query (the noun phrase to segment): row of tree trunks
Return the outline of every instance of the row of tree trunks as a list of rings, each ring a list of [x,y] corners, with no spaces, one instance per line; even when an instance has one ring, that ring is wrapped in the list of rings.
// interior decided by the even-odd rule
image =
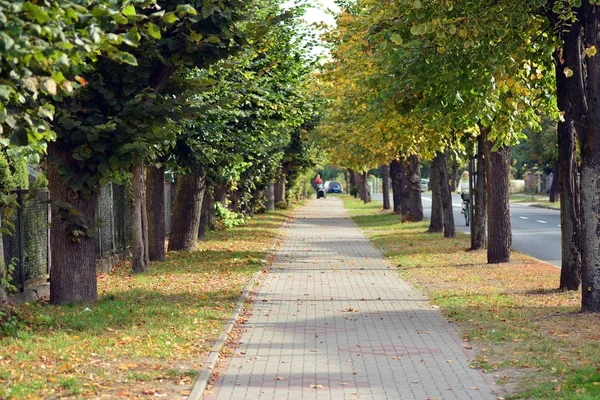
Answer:
[[[180,176],[177,185],[177,194],[172,214],[172,225],[171,234],[169,240],[169,251],[180,250],[192,251],[195,247],[198,235],[205,188],[205,177],[198,173]]]
[[[61,219],[57,207],[52,205],[51,244],[52,248],[51,257],[52,269],[50,275],[50,301],[54,304],[62,304],[76,302],[92,302],[98,299],[97,286],[95,238],[86,236],[73,237],[72,227],[70,221]],[[82,223],[91,228],[95,226],[97,218],[98,193],[94,191],[84,197],[81,192],[73,191],[60,175],[56,163],[48,163],[48,174],[50,197],[53,201],[58,201],[69,204],[79,212],[78,217]],[[48,146],[48,155],[60,160],[65,164],[72,162],[70,151],[62,150],[58,142],[51,142]]]
[[[382,184],[383,206],[383,210],[390,210],[390,205],[389,186],[390,172],[389,165],[385,164],[381,165]]]
[[[487,211],[487,162],[485,146],[490,128],[486,127],[480,126],[480,133],[477,139],[477,152],[474,161],[476,171],[470,170],[470,176],[471,182],[475,182],[471,189],[470,196],[472,211],[471,232],[471,250],[475,250],[484,249],[486,242]]]
[[[149,223],[148,227],[149,261],[163,261],[165,258],[165,242],[166,232],[164,212],[165,208],[165,169],[164,165],[160,167],[152,166],[147,168],[146,186],[147,194],[147,212]]]

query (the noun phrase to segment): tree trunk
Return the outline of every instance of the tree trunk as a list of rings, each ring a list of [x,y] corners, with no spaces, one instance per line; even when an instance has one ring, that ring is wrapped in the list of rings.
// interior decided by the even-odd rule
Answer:
[[[393,160],[390,164],[390,175],[392,183],[392,187],[393,209],[394,213],[400,214],[402,211],[402,187],[404,179],[403,178],[403,170],[401,167],[401,162],[397,160]]]
[[[274,196],[275,191],[274,184],[270,183],[267,187],[266,192],[266,210],[267,212],[272,211],[276,208],[274,208],[275,200],[275,194]]]
[[[489,264],[509,262],[512,238],[509,203],[509,175],[511,148],[505,145],[500,146],[497,150],[493,151],[493,143],[488,141],[486,148],[486,155],[488,160],[487,171],[487,181],[491,183],[487,186],[488,247],[487,256]]]
[[[81,192],[73,191],[63,180],[59,174],[57,165],[48,162],[48,175],[50,195],[52,200],[70,204],[79,214],[69,214],[69,220],[62,220],[56,205],[52,206],[51,247],[50,298],[51,303],[56,304],[87,302],[97,301],[98,296],[97,287],[95,239],[84,234],[77,237],[72,236],[74,224],[83,224],[90,228],[94,228],[97,220],[98,192],[93,192],[84,197]],[[61,150],[56,142],[48,144],[48,157],[56,158],[67,164],[72,161],[70,152]]]
[[[4,255],[3,236],[2,232],[0,230],[0,282],[8,278],[8,274],[7,267],[5,261]],[[6,286],[0,284],[0,312],[3,312],[5,316],[8,316],[8,291]],[[0,212],[0,226],[2,226],[2,216]]]
[[[552,182],[549,193],[549,202],[554,204],[557,200],[558,189],[559,173],[559,166],[558,168],[559,163],[557,159],[554,163],[553,172],[553,177]]]
[[[131,223],[132,251],[132,271],[135,273],[141,273],[149,270],[149,253],[148,230],[148,220],[146,211],[146,190],[144,176],[144,165],[142,160],[134,163],[130,168],[132,175],[132,199],[130,219]]]
[[[389,182],[390,176],[389,164],[384,164],[381,166],[382,182],[383,210],[390,210]]]
[[[407,160],[403,160],[400,164],[402,182],[401,185],[402,191],[401,196],[402,221],[412,221],[412,217],[410,203],[410,194],[408,182],[409,182],[409,174],[410,169],[408,163],[410,162]]]
[[[587,66],[586,94],[587,100],[587,123],[585,131],[580,140],[581,158],[581,196],[582,248],[582,312],[600,312],[600,155],[600,63],[597,56],[585,57]],[[595,46],[600,49],[600,8],[585,1],[585,47]],[[574,71],[578,68],[574,64]],[[575,72],[572,78],[576,77]]]
[[[409,157],[406,177],[407,179],[406,186],[408,191],[410,215],[409,220],[415,222],[423,221],[423,214],[421,193],[420,186],[420,181],[421,177],[420,172],[420,161],[418,156],[412,155],[414,156]]]
[[[450,178],[449,177],[450,183],[450,191],[452,192],[456,191],[458,178],[458,168],[459,166],[455,156],[453,159],[451,163]]]
[[[282,201],[286,201],[286,180],[287,172],[285,168],[282,168],[282,170],[277,182],[276,181],[275,188],[275,203],[277,203]]]
[[[477,138],[477,153],[474,162],[476,170],[470,172],[470,179],[474,179],[470,195],[472,212],[471,231],[471,250],[478,250],[485,247],[486,240],[487,206],[487,161],[485,148],[487,141],[487,136],[491,128],[480,126],[480,134]]]
[[[198,238],[201,239],[205,238],[208,230],[213,230],[216,222],[214,194],[214,189],[211,185],[211,187],[206,187],[204,194],[204,197],[202,201],[201,216],[199,227]]]
[[[364,200],[363,198],[364,203],[369,203],[371,200],[371,196],[368,178],[368,172],[364,172],[361,177],[362,181],[363,188],[364,194]]]
[[[440,163],[440,153],[437,153],[432,161],[430,178],[430,182],[432,190],[432,205],[430,223],[428,230],[429,233],[439,233],[444,231],[444,227],[443,223],[444,219],[444,215],[442,205],[442,182],[439,177]]]
[[[580,234],[581,230],[580,207],[580,196],[577,178],[576,138],[576,126],[573,116],[573,109],[571,99],[573,91],[577,90],[576,82],[564,75],[564,68],[568,65],[581,67],[581,60],[579,54],[581,43],[581,28],[578,22],[571,26],[571,31],[564,33],[564,50],[561,58],[560,50],[554,53],[557,94],[557,104],[560,111],[564,112],[563,120],[559,121],[557,130],[558,140],[558,159],[555,165],[554,181],[558,181],[559,189],[561,216],[561,272],[559,288],[563,290],[578,290],[581,284],[581,267],[582,269]]]
[[[449,178],[447,170],[447,151],[438,153],[439,159],[438,176],[439,180],[438,185],[440,187],[441,201],[443,212],[443,219],[444,237],[449,238],[455,237],[455,227],[453,214],[452,197],[449,184]]]
[[[180,250],[184,250],[189,251],[193,250],[196,244],[201,216],[202,204],[205,188],[205,177],[197,173],[188,175],[184,175],[179,178],[177,185],[177,194],[173,210],[172,223],[172,230],[169,242],[169,251]]]
[[[345,186],[345,190],[344,190],[346,194],[350,194],[350,171],[348,170],[346,170],[344,174]]]
[[[164,180],[165,170],[165,166],[157,167],[152,166],[147,169],[147,175],[146,179],[147,185],[147,200],[148,230],[148,241],[149,247],[148,252],[150,261],[163,261],[165,258],[165,239],[166,235],[165,220],[165,184]]]

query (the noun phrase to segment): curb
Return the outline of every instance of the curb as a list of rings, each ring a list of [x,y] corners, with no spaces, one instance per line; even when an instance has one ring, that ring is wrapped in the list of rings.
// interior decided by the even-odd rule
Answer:
[[[258,280],[263,271],[261,269],[254,274],[248,285],[244,290],[232,315],[228,321],[225,329],[221,334],[214,345],[209,354],[204,368],[198,377],[188,398],[188,400],[201,400],[203,396],[213,371],[219,358],[221,351],[225,345],[229,334],[232,330],[242,310],[246,300],[249,296],[252,288]]]
[[[254,274],[240,297],[237,305],[233,313],[229,319],[225,328],[213,346],[207,358],[203,369],[199,375],[187,400],[202,400],[205,390],[208,385],[214,369],[219,359],[221,352],[227,341],[229,333],[232,331],[241,313],[248,298],[249,298],[253,288],[259,280],[262,275],[268,273],[268,260],[274,253],[283,236],[283,232],[292,218],[293,213],[283,223],[280,228],[280,232],[267,252],[263,262],[265,265],[258,271]]]

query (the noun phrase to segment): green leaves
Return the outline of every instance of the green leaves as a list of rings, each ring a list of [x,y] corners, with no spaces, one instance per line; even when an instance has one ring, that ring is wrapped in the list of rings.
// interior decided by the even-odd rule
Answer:
[[[163,21],[168,24],[173,24],[179,20],[179,19],[175,13],[176,12],[168,12],[170,13],[166,13],[162,18]]]
[[[161,31],[159,27],[153,23],[148,23],[147,28],[147,32],[152,38],[156,39],[160,39],[161,37]]]

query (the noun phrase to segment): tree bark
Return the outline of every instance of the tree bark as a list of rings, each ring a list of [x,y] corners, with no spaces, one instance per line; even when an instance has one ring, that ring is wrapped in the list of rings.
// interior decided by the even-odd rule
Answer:
[[[490,182],[487,189],[488,247],[487,256],[489,264],[503,263],[510,261],[510,252],[512,244],[512,238],[509,203],[509,175],[511,148],[505,145],[500,146],[497,150],[493,150],[493,143],[488,141],[486,148],[486,155],[488,160],[487,171],[487,181]]]
[[[286,182],[287,172],[285,167],[283,167],[277,182],[276,181],[275,188],[275,203],[281,202],[282,201],[286,201]]]
[[[165,183],[164,179],[165,171],[165,166],[158,167],[152,166],[147,169],[147,199],[148,231],[148,241],[149,247],[148,252],[150,261],[163,261],[165,258],[165,239],[166,235],[165,220]]]
[[[172,230],[169,242],[169,251],[181,250],[192,251],[196,244],[198,234],[203,200],[205,188],[205,177],[197,173],[188,175],[184,175],[179,178],[177,185],[177,194],[173,210],[172,223]]]
[[[81,192],[73,191],[59,174],[57,165],[48,162],[48,175],[50,195],[52,200],[70,204],[79,214],[70,216],[71,221],[61,219],[56,205],[52,206],[51,246],[50,298],[50,303],[57,304],[88,302],[96,301],[98,297],[97,288],[95,238],[86,235],[75,237],[72,234],[74,228],[73,223],[82,223],[91,228],[95,226],[97,217],[98,193],[94,191],[87,196],[83,196]],[[48,156],[61,160],[65,164],[72,162],[70,152],[60,149],[58,143],[54,142],[48,145]]]
[[[577,52],[581,42],[576,37],[580,36],[579,29],[575,36],[573,31],[566,33],[565,38],[563,59],[558,50],[554,55],[557,92],[557,104],[560,111],[564,112],[563,120],[559,121],[557,129],[558,141],[558,159],[555,165],[554,181],[558,182],[560,199],[561,217],[561,271],[559,288],[563,290],[578,290],[581,283],[581,252],[579,240],[579,233],[581,229],[579,189],[577,183],[576,133],[569,92],[572,88],[570,84],[570,79],[565,76],[563,70],[565,60],[568,64],[574,56],[573,52]],[[571,27],[577,29],[576,25]]]
[[[364,172],[362,175],[362,182],[364,189],[364,200],[363,198],[364,203],[369,203],[371,200],[371,193],[369,185],[368,174],[368,172]]]
[[[475,179],[470,195],[472,212],[471,231],[471,250],[478,250],[485,247],[486,239],[487,211],[487,160],[485,148],[487,141],[487,136],[491,128],[480,126],[480,134],[477,138],[477,153],[474,162],[476,170],[470,172],[470,179]]]
[[[213,230],[215,226],[216,221],[215,212],[214,189],[211,185],[211,187],[206,187],[204,194],[204,197],[202,201],[201,213],[201,217],[199,227],[198,238],[201,239],[205,238],[208,230]]]
[[[432,205],[430,223],[428,230],[429,233],[440,233],[444,231],[444,216],[442,204],[442,182],[439,177],[440,164],[441,160],[440,153],[437,153],[432,161],[430,178],[430,182],[432,190]]]
[[[409,216],[407,219],[413,222],[418,222],[423,221],[423,214],[421,193],[420,186],[420,181],[421,177],[420,172],[420,158],[414,155],[409,157],[408,164],[407,162],[406,187],[408,192],[409,204]]]
[[[390,210],[389,182],[390,176],[389,164],[384,164],[381,166],[382,182],[383,207],[384,210]]]
[[[267,212],[272,211],[276,208],[274,208],[275,201],[275,197],[274,192],[275,194],[274,184],[270,183],[267,187],[266,192],[266,210]]]
[[[558,168],[559,163],[557,159],[554,163],[553,170],[553,176],[552,183],[550,187],[549,196],[549,202],[554,204],[557,200],[558,191],[559,171],[559,166]]]
[[[449,182],[450,180],[450,191],[452,192],[456,191],[458,178],[458,168],[459,166],[455,156],[452,159],[450,173]]]
[[[393,209],[394,213],[400,214],[402,211],[402,185],[404,180],[403,177],[403,170],[401,167],[401,162],[397,160],[393,160],[390,164],[390,175],[392,183],[392,187]]]
[[[371,202],[370,201],[370,195],[368,185],[368,172],[364,172],[362,173],[357,175],[357,179],[359,187],[359,192],[361,200],[365,203]]]
[[[135,273],[141,273],[149,270],[149,253],[148,230],[148,220],[146,211],[146,189],[144,177],[144,166],[143,161],[137,161],[130,168],[132,175],[132,190],[131,219],[132,255],[132,271]]]
[[[0,230],[0,282],[7,278],[8,274],[7,267],[5,261],[4,255],[3,236],[2,232]],[[6,286],[0,284],[0,311],[4,313],[6,317],[8,315],[8,291]],[[0,226],[2,226],[2,216],[0,212]]]
[[[586,57],[587,75],[585,81],[586,89],[587,109],[585,131],[580,138],[581,160],[581,196],[582,248],[582,312],[600,312],[600,150],[600,63],[597,56],[592,57]],[[584,2],[585,40],[585,47],[594,46],[600,49],[600,8],[590,2]],[[574,65],[574,79],[579,74],[578,65]]]
[[[455,228],[452,205],[452,195],[450,190],[448,173],[447,168],[447,151],[438,153],[440,157],[438,171],[438,176],[439,180],[438,184],[440,188],[441,198],[441,202],[443,210],[443,219],[444,237],[449,238],[455,237]]]

